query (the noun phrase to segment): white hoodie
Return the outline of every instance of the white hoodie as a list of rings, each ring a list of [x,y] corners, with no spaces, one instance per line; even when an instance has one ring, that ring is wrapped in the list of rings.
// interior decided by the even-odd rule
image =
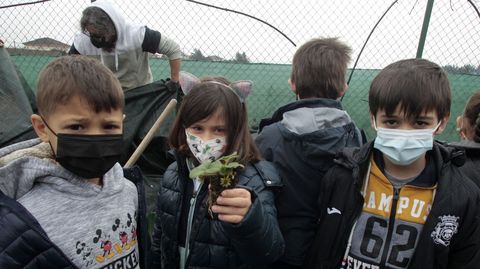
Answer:
[[[165,54],[170,60],[181,59],[181,51],[179,45],[172,40],[162,35],[158,32],[149,29],[145,26],[135,24],[128,22],[118,9],[109,0],[96,0],[91,6],[97,7],[105,11],[112,20],[115,26],[117,34],[117,39],[114,50],[110,52],[97,48],[92,44],[89,37],[82,33],[77,33],[74,39],[73,46],[78,53],[96,57],[112,70],[120,81],[123,89],[126,90],[145,85],[152,82],[152,76],[148,60],[148,53],[157,53]],[[142,49],[142,44],[149,44],[144,46]]]

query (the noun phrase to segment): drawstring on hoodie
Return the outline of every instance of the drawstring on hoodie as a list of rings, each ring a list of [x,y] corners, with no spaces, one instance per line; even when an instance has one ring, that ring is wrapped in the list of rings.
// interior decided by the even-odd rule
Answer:
[[[114,50],[115,58],[115,71],[118,71],[118,54],[116,50]],[[100,49],[100,59],[102,64],[105,65],[103,54],[103,49]]]
[[[102,64],[105,65],[105,64],[103,56],[103,51],[104,50],[100,49],[100,59]]]
[[[117,72],[118,70],[118,54],[116,50],[114,51],[115,53],[115,66]]]

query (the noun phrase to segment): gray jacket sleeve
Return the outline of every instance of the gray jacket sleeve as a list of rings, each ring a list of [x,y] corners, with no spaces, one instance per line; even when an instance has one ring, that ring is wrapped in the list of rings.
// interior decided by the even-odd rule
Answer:
[[[180,59],[182,58],[182,54],[180,48],[180,47],[176,42],[169,38],[164,35],[162,35],[160,41],[159,46],[157,51],[158,53],[166,55],[169,59],[170,60]]]

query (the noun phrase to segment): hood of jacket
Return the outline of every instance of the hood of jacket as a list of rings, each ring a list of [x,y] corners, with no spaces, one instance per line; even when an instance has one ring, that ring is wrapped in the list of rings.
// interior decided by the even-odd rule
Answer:
[[[352,123],[352,120],[346,111],[343,109],[340,101],[336,100],[320,98],[313,99],[306,99],[297,101],[284,106],[275,111],[272,117],[261,121],[259,132],[266,126],[274,123],[279,122],[290,132],[297,135],[304,135],[324,130],[327,130],[344,126]]]
[[[480,143],[468,140],[463,140],[459,142],[453,142],[449,144],[455,147],[465,150],[468,157],[479,157],[480,155]]]
[[[81,32],[75,36],[74,43],[75,48],[83,55],[87,55],[116,54],[114,53],[122,54],[127,52],[127,51],[141,47],[145,34],[145,26],[131,23],[126,20],[126,19],[114,4],[107,0],[96,0],[91,6],[99,8],[106,12],[113,22],[115,26],[117,34],[117,39],[114,51],[110,52],[102,51],[102,49],[96,48],[90,41],[89,37]]]
[[[280,108],[273,114],[272,118],[263,120],[260,125],[261,130],[260,135],[264,132],[264,136],[267,141],[277,133],[279,133],[283,141],[293,141],[292,147],[285,150],[293,150],[298,152],[300,156],[304,156],[303,162],[314,163],[326,156],[330,156],[335,155],[338,150],[345,147],[352,147],[361,145],[360,134],[354,123],[346,111],[342,107],[340,101],[328,99],[317,98],[297,101]]]
[[[0,149],[0,191],[10,198],[17,200],[33,188],[35,184],[46,184],[51,188],[79,199],[87,199],[93,196],[109,196],[122,190],[124,186],[122,167],[117,163],[103,176],[103,185],[100,186],[89,183],[84,179],[72,173],[60,165],[56,162],[50,145],[37,138],[25,141]]]

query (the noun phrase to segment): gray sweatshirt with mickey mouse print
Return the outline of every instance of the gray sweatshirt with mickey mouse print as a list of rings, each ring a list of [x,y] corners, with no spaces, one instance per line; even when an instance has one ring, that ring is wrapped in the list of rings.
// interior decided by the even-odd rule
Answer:
[[[80,268],[139,268],[139,254],[136,231],[137,227],[136,218],[138,203],[137,189],[133,183],[124,178],[122,168],[118,163],[104,175],[102,186],[92,184],[73,174],[55,162],[49,145],[34,139],[0,149],[0,190],[6,195],[17,200],[34,216],[54,244],[58,246],[73,263]]]

